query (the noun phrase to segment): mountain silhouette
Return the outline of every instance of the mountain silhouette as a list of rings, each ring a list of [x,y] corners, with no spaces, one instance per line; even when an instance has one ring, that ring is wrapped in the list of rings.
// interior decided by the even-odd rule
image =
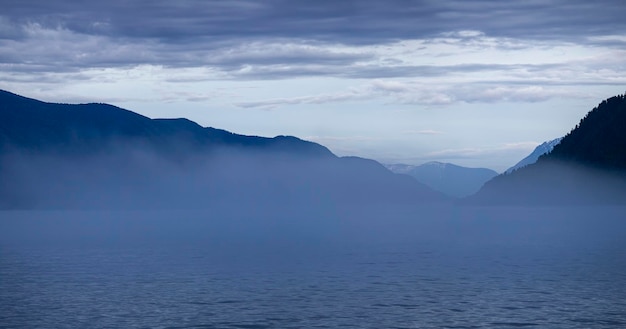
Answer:
[[[50,151],[75,153],[94,152],[110,146],[117,142],[142,144],[155,150],[175,152],[195,150],[207,150],[218,147],[250,148],[267,151],[292,152],[314,156],[332,156],[331,152],[323,146],[288,136],[279,136],[272,138],[239,135],[220,129],[202,127],[196,123],[186,119],[151,119],[130,111],[106,104],[62,104],[48,103],[24,97],[0,90],[0,149],[10,147],[35,151]]]
[[[64,104],[48,103],[24,97],[5,91],[0,92],[0,208],[153,208],[218,207],[223,204],[257,207],[309,207],[313,205],[329,207],[346,203],[417,203],[446,201],[445,197],[406,176],[393,174],[375,161],[353,157],[339,158],[323,146],[290,136],[278,136],[273,138],[239,135],[224,130],[201,126],[187,119],[153,119],[107,104]]]
[[[393,172],[410,175],[420,182],[437,191],[439,191],[449,196],[456,197],[465,197],[476,193],[483,185],[486,182],[499,174],[491,169],[483,168],[472,168],[464,167],[448,163],[443,163],[434,161],[415,166],[398,164],[385,166]]]
[[[539,157],[537,162],[506,174],[500,175],[485,184],[477,194],[469,198],[469,202],[512,204],[626,204],[626,95],[619,95],[603,101],[583,118],[580,123],[557,144],[552,151]]]

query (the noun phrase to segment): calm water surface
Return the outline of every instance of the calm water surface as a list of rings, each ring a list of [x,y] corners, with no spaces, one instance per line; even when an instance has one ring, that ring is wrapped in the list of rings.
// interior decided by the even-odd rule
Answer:
[[[624,209],[613,208],[600,210],[528,209],[467,209],[345,212],[328,217],[280,215],[259,219],[252,216],[231,217],[203,212],[3,212],[0,218],[0,327],[5,328],[516,328],[626,328],[626,218]]]

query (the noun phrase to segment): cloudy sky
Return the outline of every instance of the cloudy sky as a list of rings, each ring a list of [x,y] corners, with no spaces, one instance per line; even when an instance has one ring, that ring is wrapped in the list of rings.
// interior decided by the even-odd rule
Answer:
[[[382,162],[418,164],[433,160],[504,170],[529,153],[537,144],[566,134],[589,111],[603,99],[626,92],[626,1],[561,0],[495,1],[376,0],[346,1],[241,0],[223,1],[179,0],[117,0],[97,1],[61,0],[3,0],[0,15],[0,88],[47,101],[71,103],[106,102],[152,117],[187,117],[204,126],[212,126],[244,134],[267,136],[287,134],[322,143],[339,155],[354,155],[372,158]]]

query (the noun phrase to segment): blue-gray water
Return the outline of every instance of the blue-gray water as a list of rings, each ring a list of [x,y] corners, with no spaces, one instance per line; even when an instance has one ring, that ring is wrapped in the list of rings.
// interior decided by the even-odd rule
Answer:
[[[447,209],[360,210],[323,212],[298,216],[296,212],[255,217],[253,213],[232,215],[205,211],[167,212],[102,212],[86,211],[0,212],[0,327],[5,328],[512,328],[626,328],[626,212],[624,208],[527,209],[515,208],[457,208]]]

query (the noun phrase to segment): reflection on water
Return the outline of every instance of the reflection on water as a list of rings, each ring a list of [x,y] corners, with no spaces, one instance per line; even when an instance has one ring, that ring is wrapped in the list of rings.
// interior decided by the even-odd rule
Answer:
[[[530,327],[545,328],[626,328],[626,253],[624,208],[589,211],[553,209],[485,209],[409,210],[397,212],[346,211],[324,218],[295,218],[293,214],[259,220],[206,213],[180,212],[161,213],[133,212],[107,213],[83,212],[8,212],[0,214],[0,326],[14,328],[134,327],[155,328],[500,328]]]

